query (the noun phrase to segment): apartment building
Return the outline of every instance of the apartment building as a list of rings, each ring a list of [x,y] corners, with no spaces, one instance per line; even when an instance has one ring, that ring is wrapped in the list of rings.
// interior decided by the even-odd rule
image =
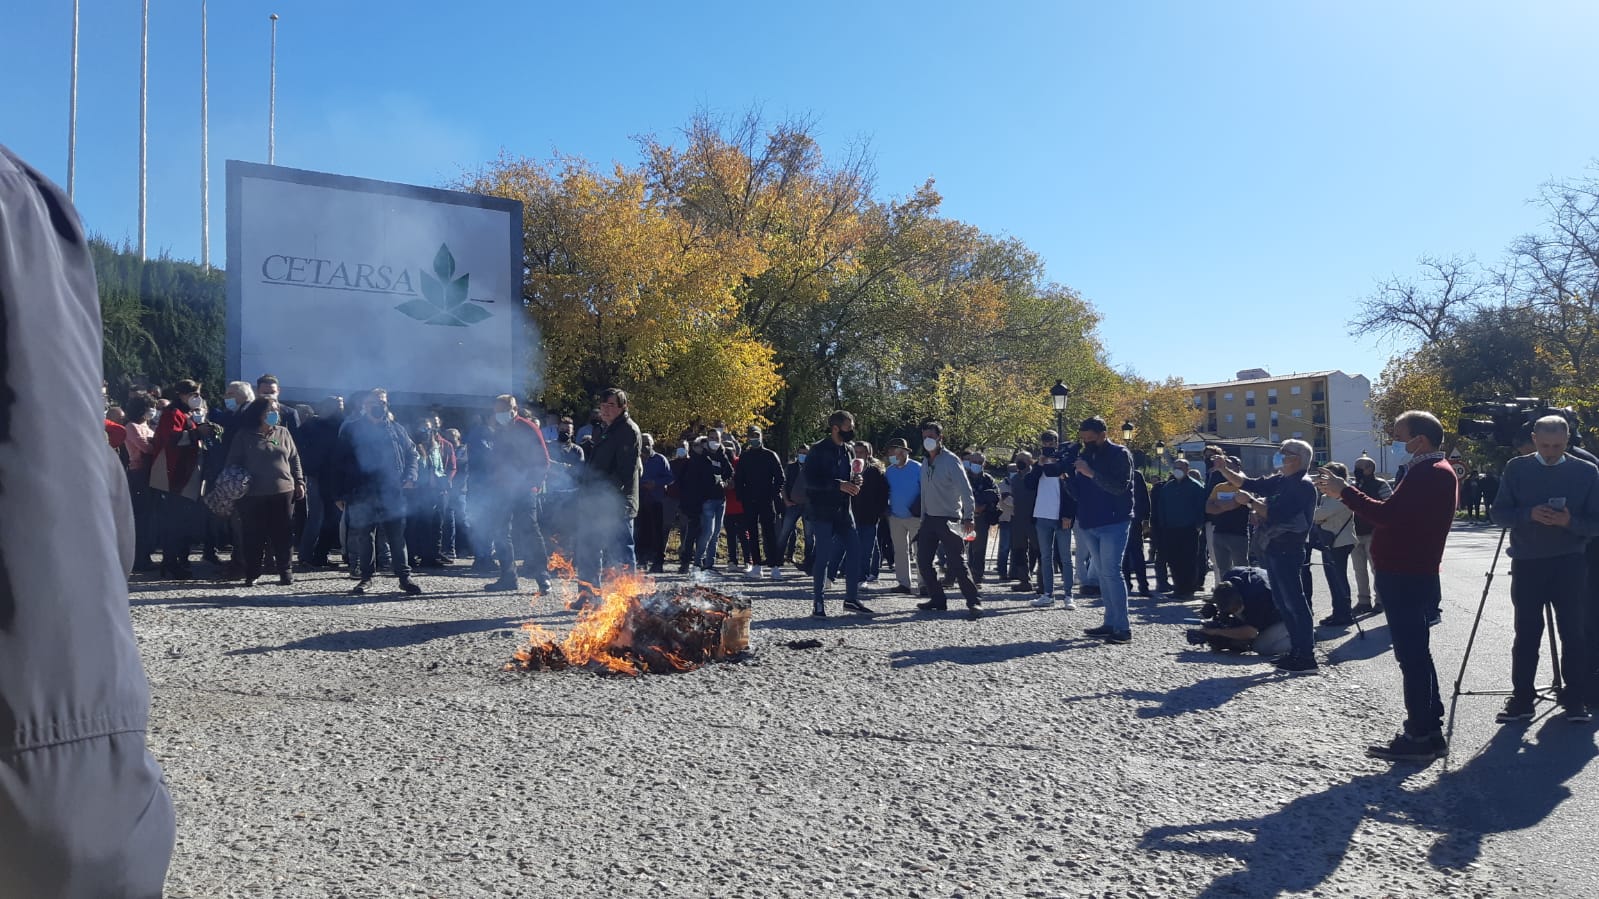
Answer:
[[[1317,462],[1338,461],[1350,464],[1364,452],[1377,458],[1380,448],[1370,401],[1370,381],[1364,376],[1333,370],[1273,376],[1261,368],[1239,371],[1234,381],[1189,385],[1199,434],[1227,442],[1273,444],[1292,438],[1303,439],[1315,447]]]

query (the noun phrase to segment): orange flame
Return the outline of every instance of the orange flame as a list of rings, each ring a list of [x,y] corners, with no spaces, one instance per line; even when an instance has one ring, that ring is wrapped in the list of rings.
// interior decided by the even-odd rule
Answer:
[[[558,642],[537,622],[526,622],[521,628],[529,634],[529,644],[515,653],[516,660],[524,665],[539,657],[548,657],[557,651],[573,666],[598,664],[615,673],[633,676],[642,673],[640,665],[622,654],[632,647],[632,619],[640,607],[640,598],[655,593],[654,579],[636,574],[612,576],[601,594],[599,601],[581,609],[572,631]],[[551,556],[551,570],[571,572],[571,564],[557,554]],[[672,658],[674,666],[682,660]]]

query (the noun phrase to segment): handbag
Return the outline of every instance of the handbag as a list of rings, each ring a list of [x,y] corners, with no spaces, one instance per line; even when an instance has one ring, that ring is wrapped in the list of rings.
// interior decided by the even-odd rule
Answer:
[[[204,503],[211,512],[221,518],[230,518],[233,512],[236,502],[247,494],[251,483],[250,473],[244,467],[235,465],[224,468],[203,496]]]
[[[1318,525],[1312,527],[1309,534],[1309,543],[1311,548],[1323,551],[1329,551],[1335,548],[1335,544],[1354,519],[1352,514],[1340,529],[1335,532]]]

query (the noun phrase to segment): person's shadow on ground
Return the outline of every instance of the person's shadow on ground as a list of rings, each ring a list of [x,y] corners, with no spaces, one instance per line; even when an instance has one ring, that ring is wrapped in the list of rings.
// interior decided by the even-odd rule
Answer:
[[[1339,868],[1362,821],[1366,818],[1434,831],[1442,835],[1429,852],[1429,861],[1437,869],[1460,869],[1479,858],[1483,836],[1532,828],[1547,818],[1572,793],[1565,783],[1598,754],[1592,730],[1577,729],[1563,721],[1550,721],[1539,731],[1537,742],[1526,742],[1523,728],[1502,728],[1482,751],[1459,770],[1445,772],[1432,785],[1411,792],[1402,785],[1421,770],[1411,764],[1361,776],[1318,793],[1299,797],[1278,810],[1257,818],[1238,818],[1187,825],[1165,825],[1149,830],[1139,844],[1145,850],[1178,851],[1238,860],[1244,867],[1213,880],[1198,897],[1261,896],[1314,891]]]

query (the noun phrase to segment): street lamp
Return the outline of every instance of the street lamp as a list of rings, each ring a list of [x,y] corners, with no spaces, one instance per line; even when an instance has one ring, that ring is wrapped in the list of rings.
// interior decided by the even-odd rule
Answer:
[[[1155,443],[1154,448],[1157,454],[1157,473],[1163,476],[1165,472],[1164,466],[1165,460],[1166,446],[1162,440]]]
[[[1069,390],[1061,379],[1050,390],[1053,406],[1056,416],[1057,434],[1063,433],[1064,414],[1067,407],[1069,395]]]
[[[1122,424],[1122,433],[1124,445],[1130,443],[1135,431],[1134,425],[1129,419]]]

